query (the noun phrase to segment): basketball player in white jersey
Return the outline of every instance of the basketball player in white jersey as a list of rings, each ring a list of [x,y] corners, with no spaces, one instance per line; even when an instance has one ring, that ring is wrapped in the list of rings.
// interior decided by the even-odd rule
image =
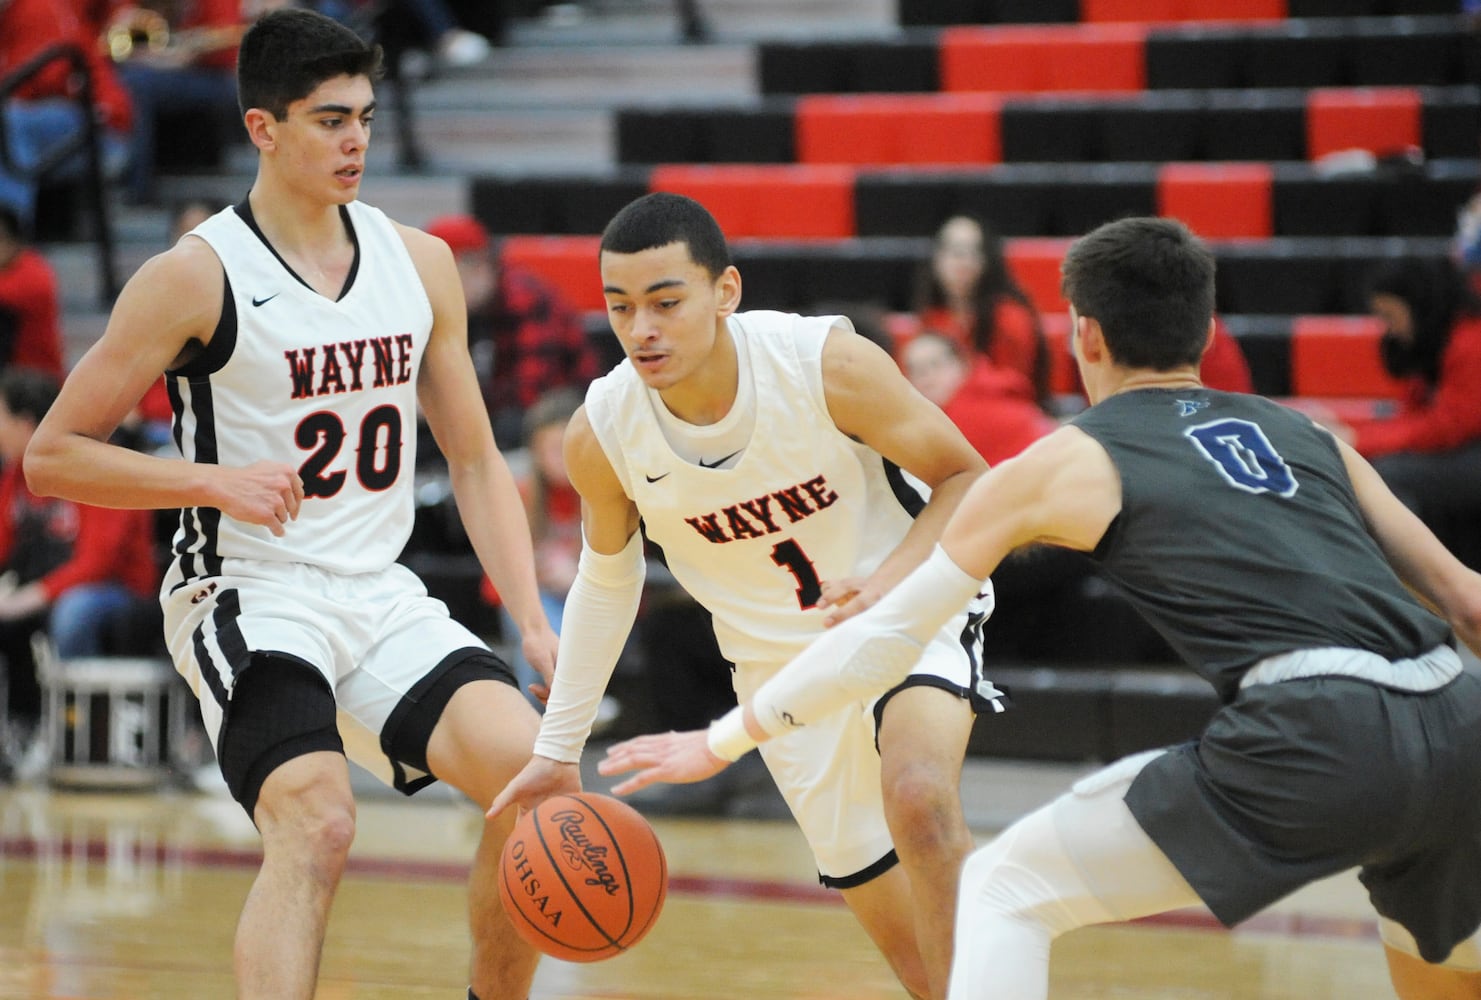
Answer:
[[[986,465],[939,409],[916,393],[886,353],[855,333],[846,318],[738,311],[742,284],[715,219],[697,201],[655,193],[627,206],[608,224],[599,259],[610,319],[628,359],[593,385],[567,431],[565,447],[570,478],[582,496],[585,543],[579,575],[566,604],[558,670],[531,765],[493,804],[492,816],[514,801],[528,808],[549,794],[579,788],[577,762],[636,609],[644,574],[639,520],[678,581],[711,613],[721,650],[735,666],[734,687],[743,699],[816,636],[842,605],[867,603],[921,561],[963,492]],[[837,888],[914,997],[944,994],[957,872],[971,842],[958,799],[960,769],[976,710],[1001,710],[1000,693],[981,677],[976,638],[981,612],[972,623],[964,612],[940,630],[918,670],[884,697],[861,700],[832,721],[769,743],[762,755],[813,850],[822,883]],[[929,503],[906,483],[901,468],[931,488]]]
[[[264,859],[237,926],[234,966],[239,998],[311,998],[328,916],[356,826],[347,755],[407,793],[439,778],[486,805],[528,759],[539,721],[504,665],[396,560],[411,531],[417,412],[423,412],[446,459],[472,545],[516,619],[528,658],[549,679],[557,643],[540,606],[526,519],[514,481],[495,445],[467,351],[464,300],[448,246],[355,200],[366,159],[380,54],[336,21],[293,8],[264,15],[241,42],[238,77],[245,126],[259,153],[259,172],[244,202],[215,215],[140,269],[123,291],[103,336],[79,363],[24,460],[32,490],[101,505],[183,509],[162,594],[168,646],[196,695],[228,786],[261,832]],[[516,937],[496,897],[496,865],[512,819],[486,825],[469,880],[473,950],[470,997],[524,998],[533,977],[537,955]],[[167,378],[182,461],[144,455],[107,444],[111,432],[163,371]]]

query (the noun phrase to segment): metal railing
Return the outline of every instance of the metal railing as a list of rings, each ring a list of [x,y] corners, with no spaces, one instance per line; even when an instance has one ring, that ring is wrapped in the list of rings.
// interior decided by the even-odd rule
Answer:
[[[0,80],[0,162],[9,173],[37,183],[79,151],[85,153],[86,166],[83,178],[88,208],[93,218],[94,239],[97,245],[103,308],[110,308],[118,292],[113,231],[106,194],[102,157],[100,127],[94,105],[94,83],[85,53],[75,44],[58,44],[45,49]],[[12,148],[5,108],[14,93],[30,79],[59,61],[65,61],[80,85],[71,99],[80,107],[83,126],[77,133],[47,149],[37,163],[21,164]]]

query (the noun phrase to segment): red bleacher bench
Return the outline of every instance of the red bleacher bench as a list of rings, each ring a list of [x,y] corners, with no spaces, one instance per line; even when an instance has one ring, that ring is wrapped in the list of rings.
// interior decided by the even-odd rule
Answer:
[[[798,98],[795,114],[795,146],[798,160],[805,163],[906,164],[989,164],[1001,162],[1000,113],[1002,99],[992,94],[961,93],[953,94],[919,94],[815,95]]]
[[[606,304],[602,291],[599,264],[600,236],[540,236],[514,235],[503,239],[500,252],[501,260],[506,266],[521,268],[535,274],[554,286],[575,310],[605,310]]]
[[[705,204],[729,239],[753,237],[797,238],[846,238],[855,235],[854,194],[855,171],[849,166],[821,164],[751,165],[698,165],[677,164],[654,166],[649,178],[650,190],[683,194]]]
[[[1156,195],[1159,214],[1181,220],[1204,239],[1251,238],[1270,238],[1273,234],[1273,212],[1272,205],[1273,171],[1269,163],[1176,163],[1163,165],[1158,171]]]
[[[1314,160],[1333,152],[1356,148],[1368,150],[1378,155],[1392,154],[1409,148],[1423,146],[1422,102],[1419,91],[1411,88],[1320,88],[1309,92],[1306,109],[1307,157]]]
[[[1288,17],[1287,0],[1080,0],[1080,17],[1082,22],[1197,22],[1220,21],[1277,21]]]
[[[1145,24],[1098,24],[982,27],[972,26],[946,28],[942,34],[940,60],[942,90],[947,91],[1046,92],[1084,92],[1088,93],[1142,91],[1146,86],[1145,51],[1146,28]]]
[[[1294,318],[1291,329],[1290,366],[1292,394],[1299,397],[1394,399],[1403,393],[1403,383],[1389,375],[1382,365],[1379,348],[1383,325],[1377,318],[1365,316],[1303,316]]]
[[[1064,313],[1068,307],[1060,292],[1060,267],[1065,253],[1074,240],[1063,238],[1026,238],[1006,239],[1004,247],[1005,260],[1011,274],[1030,299],[1037,310],[1044,314]]]

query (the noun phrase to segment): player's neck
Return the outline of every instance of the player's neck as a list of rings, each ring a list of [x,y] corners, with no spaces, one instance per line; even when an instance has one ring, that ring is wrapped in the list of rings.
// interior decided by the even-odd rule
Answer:
[[[684,422],[698,426],[706,426],[719,422],[729,413],[737,398],[739,386],[739,364],[734,341],[727,325],[722,323],[719,327],[712,349],[706,358],[686,377],[673,385],[659,391],[659,395],[668,411]]]
[[[312,254],[330,252],[348,242],[339,204],[307,198],[303,194],[283,185],[274,183],[272,177],[260,173],[248,196],[254,218],[263,234],[278,252],[293,251]]]
[[[1189,366],[1166,371],[1138,370],[1130,371],[1121,379],[1109,395],[1144,389],[1181,389],[1202,388],[1202,383],[1196,368]]]

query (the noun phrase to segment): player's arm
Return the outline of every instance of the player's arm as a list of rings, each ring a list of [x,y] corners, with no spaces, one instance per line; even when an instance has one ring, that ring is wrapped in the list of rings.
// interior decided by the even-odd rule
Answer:
[[[580,778],[577,766],[608,683],[636,617],[646,570],[636,507],[627,494],[592,429],[584,407],[574,413],[562,442],[569,479],[582,498],[583,546],[576,579],[568,593],[563,614],[557,669],[531,762],[497,797],[487,813],[492,818],[513,803],[528,809],[553,793],[580,790]]]
[[[296,516],[304,494],[296,470],[280,463],[261,462],[245,468],[195,463],[148,455],[109,443],[109,438],[159,376],[208,344],[221,314],[225,282],[220,260],[203,240],[191,237],[146,262],[122,289],[104,333],[71,371],[56,402],[38,427],[23,461],[28,486],[36,495],[61,497],[95,506],[125,508],[214,507],[243,522],[267,526],[281,536],[284,522]]]
[[[528,520],[515,477],[496,444],[467,346],[467,313],[459,276],[450,250],[442,241],[410,227],[398,227],[417,267],[433,311],[432,330],[419,373],[418,398],[429,427],[447,463],[451,484],[461,518],[475,553],[515,621],[527,659],[548,683],[555,667],[556,639],[540,600]]]
[[[931,497],[904,538],[867,580],[825,588],[823,604],[832,605],[824,621],[830,626],[868,606],[925,559],[970,484],[988,468],[986,462],[941,409],[918,393],[883,349],[846,329],[836,327],[828,333],[822,356],[824,388],[829,411],[840,431],[866,444],[931,488]]]
[[[824,633],[758,689],[757,693],[704,731],[643,736],[614,745],[598,769],[604,774],[639,772],[612,790],[624,795],[657,781],[686,782],[706,779],[758,743],[890,689],[909,673],[929,639],[974,597],[984,581],[1008,553],[1029,543],[1049,543],[1086,551],[1094,548],[1121,508],[1120,480],[1106,451],[1080,430],[1065,426],[973,481],[930,556],[873,606]]]
[[[1371,532],[1396,572],[1409,588],[1449,622],[1459,638],[1473,651],[1481,655],[1481,575],[1461,563],[1419,518],[1397,498],[1367,460],[1339,439],[1338,444],[1361,509]]]

